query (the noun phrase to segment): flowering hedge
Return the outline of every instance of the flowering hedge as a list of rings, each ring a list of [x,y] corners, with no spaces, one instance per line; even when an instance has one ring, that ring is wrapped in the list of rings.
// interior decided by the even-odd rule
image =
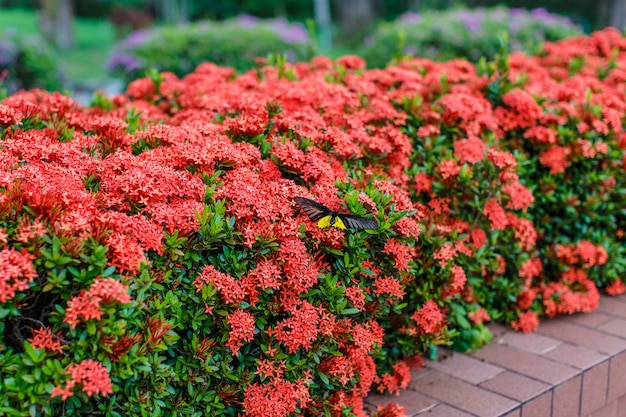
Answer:
[[[65,96],[36,90],[17,93],[0,103],[0,366],[2,370],[0,412],[10,415],[104,414],[111,415],[364,415],[362,398],[373,390],[396,392],[410,383],[409,369],[445,343],[462,350],[477,348],[491,338],[484,322],[497,318],[527,332],[535,328],[541,316],[592,310],[597,304],[599,287],[612,294],[623,292],[624,190],[623,92],[617,87],[626,67],[626,40],[613,30],[545,46],[550,54],[530,58],[517,53],[476,68],[464,61],[438,63],[419,58],[382,70],[364,70],[365,62],[355,56],[268,67],[235,77],[234,70],[204,63],[181,80],[169,72],[131,82],[126,93],[112,98],[96,97],[91,107],[81,107]],[[314,198],[332,209],[375,217],[381,228],[374,231],[319,230],[292,202],[294,196]],[[380,415],[401,414],[388,406]]]
[[[360,52],[370,66],[383,67],[394,58],[405,55],[442,60],[463,58],[476,62],[481,58],[493,59],[499,48],[498,37],[506,31],[509,36],[511,49],[534,54],[541,51],[542,44],[546,41],[554,41],[581,34],[582,28],[563,16],[550,13],[544,8],[529,10],[499,6],[488,8],[474,8],[470,9],[463,7],[440,11],[428,11],[424,13],[407,12],[393,21],[380,23],[371,36],[367,39]]]

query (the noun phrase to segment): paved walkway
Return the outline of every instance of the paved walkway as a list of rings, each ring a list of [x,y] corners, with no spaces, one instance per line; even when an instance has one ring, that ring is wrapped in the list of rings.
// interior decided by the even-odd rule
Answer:
[[[626,417],[626,295],[616,297],[601,296],[600,307],[593,313],[559,317],[540,324],[538,333],[522,334],[498,324],[490,325],[495,338],[490,344],[471,354],[443,352],[444,358],[437,362],[426,361],[426,368],[413,373],[411,387],[397,396],[370,395],[366,400],[371,408],[393,401],[405,407],[407,416],[434,417]]]

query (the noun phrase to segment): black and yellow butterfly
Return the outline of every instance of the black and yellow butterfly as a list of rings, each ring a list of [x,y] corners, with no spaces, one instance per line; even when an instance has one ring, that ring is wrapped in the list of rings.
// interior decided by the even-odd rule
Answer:
[[[317,202],[303,197],[293,197],[294,200],[308,216],[310,220],[316,222],[319,228],[334,227],[338,229],[344,230],[348,228],[353,229],[368,229],[375,230],[379,227],[376,221],[370,218],[356,215],[346,214],[336,212]]]

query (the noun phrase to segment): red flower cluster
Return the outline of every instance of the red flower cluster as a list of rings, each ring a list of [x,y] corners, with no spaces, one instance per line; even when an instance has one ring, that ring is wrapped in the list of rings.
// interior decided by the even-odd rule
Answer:
[[[32,262],[35,257],[24,251],[20,252],[12,248],[6,247],[0,251],[0,302],[5,303],[14,297],[18,291],[26,291],[29,287],[29,283],[33,281],[37,275]]]
[[[228,316],[228,323],[230,327],[229,337],[226,346],[228,346],[233,354],[236,354],[244,343],[250,342],[253,338],[255,333],[255,327],[254,318],[251,313],[244,310],[239,309]]]
[[[511,322],[513,329],[521,331],[525,333],[529,333],[534,332],[538,329],[539,323],[539,318],[536,313],[532,311],[520,313],[518,319]]]
[[[434,335],[440,332],[445,324],[445,318],[439,306],[432,300],[427,300],[424,305],[413,314],[411,318],[416,322],[418,333]]]
[[[104,312],[102,309],[103,305],[117,302],[123,304],[131,302],[128,290],[124,284],[112,278],[97,278],[91,286],[88,291],[84,291],[70,300],[66,309],[64,321],[73,328],[82,320],[86,321],[91,319],[100,320]]]
[[[81,390],[89,396],[94,394],[105,395],[113,394],[112,383],[107,370],[101,363],[90,359],[86,359],[78,364],[72,364],[67,368],[66,373],[71,377],[67,382],[64,389],[59,385],[55,386],[52,392],[52,397],[59,396],[64,400],[74,395],[72,389],[76,386],[80,385]]]
[[[34,331],[33,332],[33,336],[27,340],[32,344],[32,346],[38,349],[46,349],[54,353],[62,353],[63,349],[63,344],[58,337],[54,337],[49,328],[41,327]]]
[[[378,380],[378,390],[382,393],[386,391],[393,394],[399,394],[400,391],[408,387],[412,379],[409,366],[405,363],[399,360],[393,367],[393,372],[383,374]]]

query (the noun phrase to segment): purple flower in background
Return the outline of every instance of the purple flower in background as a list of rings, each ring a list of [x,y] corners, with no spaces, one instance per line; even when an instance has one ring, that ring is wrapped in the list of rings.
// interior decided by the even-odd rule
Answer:
[[[409,55],[413,56],[417,55],[418,50],[417,49],[414,45],[409,45],[404,48],[403,52],[405,55]]]
[[[524,17],[526,14],[526,10],[525,10],[521,8],[511,8],[510,7],[509,12],[512,18]]]
[[[305,28],[301,25],[292,25],[284,31],[278,32],[282,40],[288,43],[306,43],[308,40],[308,33]]]
[[[510,21],[508,30],[511,35],[516,34],[523,28],[523,22],[520,18],[515,18]]]
[[[113,71],[120,70],[129,72],[133,72],[141,68],[141,60],[132,55],[126,53],[120,52],[114,52],[109,59],[106,66],[107,71],[111,72]]]
[[[531,11],[530,15],[536,19],[547,25],[552,25],[557,24],[569,26],[575,26],[571,20],[571,19],[555,14],[551,14],[544,8],[536,8]]]
[[[407,12],[398,17],[397,21],[401,23],[410,24],[419,24],[422,19],[420,15],[420,14],[413,12]]]
[[[118,44],[118,48],[125,49],[131,49],[144,43],[148,41],[153,36],[153,31],[149,30],[138,30],[132,32],[123,40]]]
[[[15,49],[14,45],[10,42],[4,41],[0,41],[0,67],[5,67],[10,65],[14,61],[15,57]]]
[[[289,50],[285,52],[285,57],[287,61],[288,62],[294,62],[297,60],[297,56],[295,52],[291,50]]]
[[[498,8],[491,13],[489,17],[490,20],[496,22],[508,22],[510,18],[510,13],[508,13],[507,9],[503,8]]]
[[[536,8],[532,10],[531,9],[530,15],[538,19],[542,20],[544,19],[549,20],[552,16],[545,8],[541,7],[542,8]]]
[[[469,31],[473,33],[477,33],[480,31],[483,21],[484,15],[474,12],[467,10],[462,10],[458,16],[459,20],[466,26]]]
[[[244,14],[239,14],[235,19],[235,20],[240,26],[245,27],[250,27],[255,25],[258,24],[260,19],[252,15]]]

